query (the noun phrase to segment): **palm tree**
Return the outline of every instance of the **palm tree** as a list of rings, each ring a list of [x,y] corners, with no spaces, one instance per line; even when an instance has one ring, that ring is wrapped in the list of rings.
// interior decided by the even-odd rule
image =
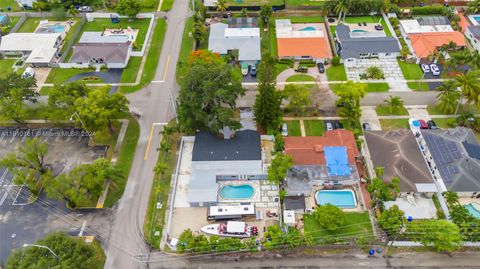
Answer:
[[[67,14],[74,18],[78,15],[78,11],[72,4],[68,10],[67,9]]]
[[[466,13],[471,14],[475,14],[480,12],[480,0],[473,0],[468,3],[468,7],[466,11]]]
[[[446,80],[442,85],[437,87],[436,90],[438,91],[437,96],[437,97],[439,100],[442,96],[450,94],[456,92],[457,88],[456,81],[452,80]]]
[[[222,18],[223,16],[223,14],[228,8],[227,0],[217,0],[216,5],[215,3],[216,11],[219,12],[220,12]]]
[[[392,113],[401,110],[403,107],[404,102],[403,101],[400,97],[396,96],[390,96],[390,98],[385,100],[384,101],[389,108],[389,112]]]
[[[458,104],[459,100],[458,101],[459,96],[459,92],[449,92],[451,93],[444,94],[439,97],[438,102],[438,106],[443,113],[448,114],[454,113]]]
[[[198,48],[201,43],[205,41],[205,36],[206,32],[205,25],[202,23],[204,22],[195,22],[193,26],[192,36],[194,39],[196,48]]]
[[[337,4],[334,8],[334,12],[338,14],[339,16],[338,20],[341,21],[343,21],[346,15],[346,14],[349,10],[350,4],[350,0],[339,0]],[[343,14],[343,19],[342,17]]]
[[[478,79],[478,72],[469,70],[465,73],[458,74],[455,78],[457,88],[460,87],[461,91],[459,106],[462,102],[462,97],[465,96],[468,102],[473,104],[478,107],[480,107],[480,83]],[[458,110],[458,105],[455,113],[456,114]]]
[[[443,193],[443,197],[444,196],[447,203],[450,204],[458,204],[458,200],[459,198],[457,193],[450,191],[446,191],[448,192]]]
[[[241,11],[241,17],[248,17],[248,12],[246,8],[242,8]]]
[[[402,50],[401,48],[400,53],[403,59],[406,60],[408,56],[410,53],[409,48],[407,47],[402,47]]]
[[[470,56],[467,60],[467,64],[471,67],[477,70],[479,70],[480,68],[480,54],[478,50],[475,50]]]

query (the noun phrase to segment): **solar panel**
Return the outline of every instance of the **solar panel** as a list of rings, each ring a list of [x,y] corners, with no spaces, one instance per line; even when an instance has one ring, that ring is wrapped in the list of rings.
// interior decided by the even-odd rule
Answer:
[[[466,142],[464,142],[462,143],[467,152],[470,157],[475,158],[479,160],[480,160],[480,145],[477,145]]]

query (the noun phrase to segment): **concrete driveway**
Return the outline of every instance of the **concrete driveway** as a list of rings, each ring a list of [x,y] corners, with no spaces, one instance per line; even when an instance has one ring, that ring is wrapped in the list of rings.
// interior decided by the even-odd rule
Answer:
[[[360,119],[361,124],[366,123],[370,124],[371,130],[382,130],[380,122],[374,106],[361,106],[362,111],[362,115]]]
[[[431,120],[431,117],[426,108],[426,106],[421,106],[421,105],[419,106],[405,106],[409,114],[412,118],[418,119],[422,119],[426,121],[429,120]]]

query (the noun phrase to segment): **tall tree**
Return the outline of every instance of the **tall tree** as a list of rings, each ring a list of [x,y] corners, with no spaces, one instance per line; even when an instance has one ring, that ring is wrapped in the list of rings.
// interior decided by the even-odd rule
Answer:
[[[443,252],[452,252],[459,249],[462,245],[462,236],[461,238],[459,227],[455,224],[446,220],[441,220],[433,219],[426,221],[409,223],[407,226],[407,232],[413,237],[415,241],[421,242],[424,246],[429,247],[433,247],[436,251]]]
[[[391,96],[390,94],[389,99],[384,100],[385,103],[389,109],[389,112],[392,113],[397,112],[404,108],[403,104],[405,103],[403,101],[400,97],[396,96]]]
[[[269,54],[265,53],[262,57],[262,60],[259,66],[258,75],[258,94],[256,95],[255,102],[253,107],[255,119],[258,126],[265,131],[275,133],[280,127],[282,123],[281,99],[282,97],[280,92],[276,90],[275,85],[273,65],[274,67],[274,60]]]
[[[295,112],[295,114],[301,113],[305,112],[306,107],[310,106],[312,103],[311,93],[310,89],[303,85],[296,85],[290,84],[286,85],[282,93],[283,98],[288,101],[287,108],[288,109]]]
[[[89,90],[84,83],[78,82],[72,82],[59,85],[55,85],[49,92],[48,104],[49,110],[49,118],[52,120],[67,120],[75,111],[75,101],[86,97]]]
[[[12,120],[18,123],[24,123],[27,117],[27,113],[26,106],[24,102],[24,97],[20,88],[17,88],[9,90],[8,95],[3,95],[5,96],[0,97],[0,117],[7,120]]]
[[[478,77],[478,72],[469,70],[465,73],[461,73],[456,76],[455,79],[458,87],[460,87],[462,96],[466,98],[468,102],[474,104],[478,108],[480,108],[480,83]]]
[[[48,152],[47,143],[40,141],[37,137],[32,139],[26,139],[24,145],[20,145],[17,153],[10,153],[4,156],[0,161],[0,166],[8,168],[13,175],[15,183],[20,185],[25,184],[30,191],[35,194],[39,194],[40,187],[39,180],[44,181],[52,176],[52,172],[47,164],[45,159]]]
[[[268,28],[269,20],[273,13],[273,10],[271,6],[269,5],[263,5],[260,10],[260,17],[264,25],[263,26]]]
[[[365,97],[366,93],[366,89],[367,85],[360,83],[355,83],[352,81],[348,81],[340,86],[340,90],[336,94],[340,97],[337,101],[338,104],[342,104],[344,106],[338,111],[341,116],[347,117],[349,124],[353,127],[357,126],[361,115],[360,103],[361,99]]]
[[[109,160],[103,159],[98,159],[90,164],[84,164],[76,167],[68,173],[62,174],[56,177],[51,177],[44,186],[48,196],[54,199],[60,199],[65,201],[70,207],[75,208],[80,201],[99,197],[103,190],[103,187],[107,179],[115,180],[121,177],[121,173],[113,166]]]
[[[467,63],[468,65],[476,70],[480,70],[480,52],[477,50],[475,50],[470,56],[467,60]]]
[[[192,37],[194,38],[195,42],[195,47],[197,48],[199,47],[201,43],[205,41],[206,29],[205,25],[204,25],[203,21],[196,21],[193,26]]]
[[[141,10],[141,6],[138,0],[119,0],[116,5],[115,9],[119,14],[124,15],[128,17],[132,20],[135,19],[138,14]]]
[[[190,56],[188,73],[182,83],[179,97],[178,114],[179,123],[182,131],[189,132],[198,129],[207,129],[213,132],[217,132],[224,127],[229,127],[233,129],[237,129],[241,127],[239,121],[234,118],[234,110],[236,106],[236,99],[244,94],[244,90],[241,84],[241,78],[239,74],[235,73],[231,66],[226,63],[219,55],[205,50],[194,51]]]
[[[405,220],[404,213],[397,205],[393,205],[393,206],[383,211],[378,219],[378,223],[381,228],[389,235],[395,235],[399,233]]]
[[[437,99],[444,95],[448,95],[457,91],[457,85],[456,81],[452,80],[446,80],[442,85],[435,88],[435,89],[438,93],[437,94]]]
[[[286,178],[288,170],[293,166],[293,161],[291,156],[279,153],[278,152],[273,159],[271,164],[268,169],[268,173],[267,178],[269,182],[276,184],[280,184]]]
[[[325,204],[327,205],[322,205],[317,207],[314,212],[313,215],[318,222],[321,227],[328,230],[332,231],[336,229],[344,223],[346,217],[344,212],[339,208],[335,206],[330,204]]]
[[[56,232],[46,236],[45,238],[35,242],[36,244],[49,247],[53,252],[52,254],[48,249],[36,247],[17,248],[11,253],[6,262],[6,269],[20,269],[43,268],[98,268],[100,262],[106,258],[101,247],[95,242],[91,244],[85,243],[83,239],[70,236],[61,232]],[[53,253],[59,257],[57,259]]]
[[[339,21],[343,21],[345,17],[349,10],[351,4],[350,0],[341,0],[337,1],[335,6],[334,8],[334,12],[338,14],[339,17],[338,18]]]
[[[222,18],[224,13],[226,10],[227,12],[228,6],[227,0],[217,0],[215,4],[216,11],[219,12],[220,12],[221,16]]]
[[[475,14],[480,13],[480,0],[473,0],[468,2],[468,7],[466,11],[469,14]]]
[[[121,113],[129,112],[128,105],[128,101],[125,96],[119,93],[109,94],[109,87],[101,87],[90,90],[85,98],[80,98],[75,101],[75,109],[80,116],[72,118],[81,124],[85,124],[84,128],[91,132],[101,132],[108,129],[110,133],[114,133],[113,121],[121,115]]]
[[[16,89],[19,91],[19,94],[22,98],[22,100],[33,102],[36,102],[39,94],[36,91],[36,79],[30,76],[24,77],[16,73],[10,73],[4,78],[0,80],[0,98],[5,97],[11,97],[11,90]]]
[[[79,11],[72,5],[68,8],[67,13],[68,15],[75,18],[78,15]]]
[[[459,103],[459,99],[460,93],[458,92],[451,92],[451,93],[439,95],[441,96],[438,99],[438,105],[441,111],[446,114],[450,114],[454,113]]]

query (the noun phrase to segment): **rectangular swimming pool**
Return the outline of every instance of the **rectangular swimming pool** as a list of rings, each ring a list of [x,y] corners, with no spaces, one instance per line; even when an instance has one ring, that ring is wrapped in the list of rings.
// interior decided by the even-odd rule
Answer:
[[[317,191],[315,196],[317,205],[321,205],[330,204],[342,208],[354,208],[358,205],[355,197],[355,193],[351,190],[346,189],[344,190],[323,190]]]

